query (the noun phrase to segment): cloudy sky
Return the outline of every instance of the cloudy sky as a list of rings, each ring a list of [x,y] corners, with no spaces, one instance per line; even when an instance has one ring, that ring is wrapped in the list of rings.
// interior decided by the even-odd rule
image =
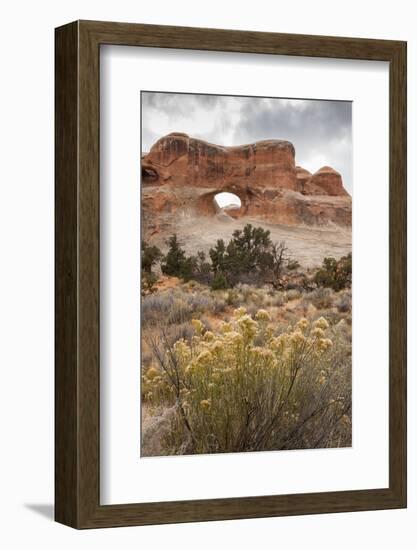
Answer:
[[[341,173],[346,188],[352,194],[352,138],[351,134],[352,120],[351,102],[268,98],[261,98],[146,92],[142,92],[142,150],[146,153],[157,139],[173,131],[185,132],[191,136],[221,145],[240,145],[264,139],[283,139],[293,142],[296,152],[296,164],[307,169],[313,173],[326,164],[331,166]]]

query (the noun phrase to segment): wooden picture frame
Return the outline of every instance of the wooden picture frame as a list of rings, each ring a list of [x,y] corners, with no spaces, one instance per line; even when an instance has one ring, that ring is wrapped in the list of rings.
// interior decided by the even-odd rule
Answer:
[[[56,29],[56,103],[56,250],[55,415],[55,517],[57,521],[75,528],[92,528],[309,514],[403,508],[406,504],[406,42],[178,27],[86,21],[77,21]],[[100,443],[99,264],[99,66],[100,46],[106,44],[298,56],[389,61],[390,110],[389,161],[389,413],[389,488],[301,494],[116,505],[100,505],[100,486],[99,447]]]

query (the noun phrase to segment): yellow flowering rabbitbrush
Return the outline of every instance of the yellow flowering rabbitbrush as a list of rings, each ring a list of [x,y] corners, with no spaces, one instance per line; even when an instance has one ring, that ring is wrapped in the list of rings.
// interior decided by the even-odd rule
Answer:
[[[295,422],[304,422],[300,410],[311,415],[310,425],[321,420],[330,407],[335,410],[344,401],[337,399],[323,406],[321,401],[326,398],[329,378],[338,376],[339,344],[334,348],[334,335],[326,319],[322,317],[313,322],[303,318],[283,333],[274,333],[269,313],[261,308],[253,317],[243,307],[236,309],[230,322],[223,322],[217,330],[208,331],[199,319],[192,320],[194,335],[189,342],[181,338],[159,356],[161,371],[152,366],[142,377],[142,392],[149,405],[156,407],[164,403],[176,405],[176,413],[166,437],[167,448],[196,453],[221,452],[285,448],[288,438],[299,438],[299,434],[294,426]],[[310,408],[320,400],[319,414]]]

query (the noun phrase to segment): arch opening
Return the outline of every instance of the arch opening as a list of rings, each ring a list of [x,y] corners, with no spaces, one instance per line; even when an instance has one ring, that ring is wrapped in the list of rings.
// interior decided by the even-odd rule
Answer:
[[[229,213],[232,211],[236,211],[240,209],[242,205],[241,199],[236,194],[229,192],[220,192],[215,195],[213,199],[216,209],[217,210],[223,210]]]
[[[145,183],[151,183],[157,181],[159,177],[158,173],[154,169],[147,167],[146,168],[142,166],[142,181]]]

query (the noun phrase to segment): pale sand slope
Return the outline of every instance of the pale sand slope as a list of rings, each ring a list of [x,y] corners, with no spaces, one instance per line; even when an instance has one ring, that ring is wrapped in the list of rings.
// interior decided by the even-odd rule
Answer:
[[[233,219],[224,212],[220,212],[215,218],[205,218],[180,220],[175,229],[181,243],[188,254],[194,254],[199,250],[207,251],[215,244],[217,239],[224,239],[226,243],[231,237],[234,230],[243,228],[246,224],[250,223],[254,226],[260,226],[270,231],[272,240],[276,242],[284,241],[289,250],[290,255],[304,267],[315,267],[320,266],[324,257],[331,256],[337,259],[351,251],[351,229],[334,226],[321,227],[303,226],[288,226],[271,224],[247,217],[236,220]],[[153,243],[159,245],[164,252],[166,248],[165,239],[170,235],[156,236],[152,239]]]

